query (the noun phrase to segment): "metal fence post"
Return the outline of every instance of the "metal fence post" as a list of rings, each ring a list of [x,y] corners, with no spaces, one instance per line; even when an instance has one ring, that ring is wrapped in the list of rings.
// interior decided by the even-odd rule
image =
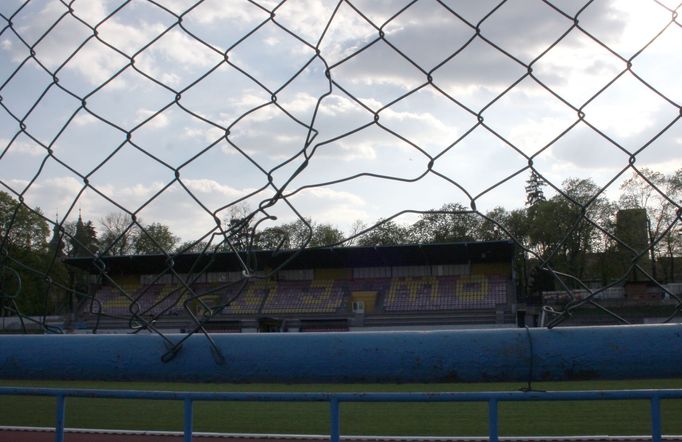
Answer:
[[[191,399],[184,399],[184,442],[192,442],[193,424],[193,403]]]
[[[497,399],[490,399],[488,403],[488,407],[489,415],[488,419],[489,435],[489,442],[498,442],[498,409],[497,407],[498,403]]]
[[[64,442],[65,415],[65,395],[57,395],[56,398],[56,411],[55,434],[55,442]]]
[[[330,442],[340,442],[340,412],[339,401],[337,397],[330,397]]]
[[[651,422],[652,442],[661,442],[662,438],[661,418],[660,399],[657,395],[651,398]]]

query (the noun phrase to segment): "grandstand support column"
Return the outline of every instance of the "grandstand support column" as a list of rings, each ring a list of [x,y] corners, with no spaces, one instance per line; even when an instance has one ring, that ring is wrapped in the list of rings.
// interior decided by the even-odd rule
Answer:
[[[450,382],[662,378],[682,376],[682,324],[654,325],[555,328],[551,329],[483,329],[439,331],[237,334],[216,334],[211,336],[225,359],[221,364],[212,357],[211,344],[205,336],[195,335],[185,340],[176,356],[165,363],[161,358],[168,350],[166,341],[158,335],[0,335],[0,379],[53,379],[217,382],[330,383]],[[178,343],[185,335],[165,335]]]

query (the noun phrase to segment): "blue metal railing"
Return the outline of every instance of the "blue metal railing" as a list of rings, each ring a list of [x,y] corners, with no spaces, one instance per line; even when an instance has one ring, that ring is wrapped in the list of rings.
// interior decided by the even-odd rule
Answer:
[[[553,401],[622,400],[648,400],[650,404],[652,441],[657,442],[662,441],[662,425],[660,401],[664,399],[682,399],[682,389],[585,391],[543,392],[539,391],[487,392],[399,393],[303,393],[219,392],[213,393],[199,392],[150,391],[71,389],[34,388],[24,387],[0,387],[0,395],[48,396],[56,398],[55,442],[64,442],[64,421],[66,413],[66,399],[71,397],[90,398],[168,400],[184,401],[184,442],[192,442],[193,403],[198,401],[285,402],[328,402],[330,409],[330,441],[339,442],[341,433],[340,418],[340,407],[342,402],[488,402],[488,436],[490,441],[498,441],[498,402]]]

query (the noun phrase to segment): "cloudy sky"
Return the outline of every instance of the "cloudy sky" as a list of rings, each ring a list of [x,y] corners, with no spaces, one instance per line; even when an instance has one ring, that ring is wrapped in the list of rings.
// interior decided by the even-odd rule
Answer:
[[[682,167],[682,44],[682,19],[674,19],[677,0],[515,1],[318,1],[130,0],[27,1],[2,0],[0,12],[0,187],[61,221],[82,215],[95,221],[124,207],[147,223],[162,222],[187,241],[197,239],[215,227],[214,217],[227,218],[231,206],[240,201],[253,210],[263,206],[278,219],[262,226],[295,220],[298,214],[347,229],[356,219],[369,223],[404,210],[428,210],[453,201],[485,211],[495,206],[522,207],[530,160],[539,173],[557,186],[568,177],[591,178],[615,198],[633,155],[636,165],[667,173]]]

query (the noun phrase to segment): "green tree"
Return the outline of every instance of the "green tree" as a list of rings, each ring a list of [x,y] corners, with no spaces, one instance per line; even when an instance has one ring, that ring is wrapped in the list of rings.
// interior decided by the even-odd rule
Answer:
[[[342,242],[345,234],[331,224],[318,224],[309,219],[298,219],[296,221],[266,228],[256,234],[256,242],[257,248],[265,250],[284,249],[293,249],[317,247],[322,247],[337,244]]]
[[[63,267],[56,257],[55,252],[49,248],[47,238],[50,231],[48,223],[39,208],[32,209],[5,192],[0,191],[0,261],[0,311],[7,312],[11,315],[30,315],[49,314],[53,312],[58,301],[64,297],[60,294],[67,285]]]
[[[309,246],[310,247],[322,247],[340,244],[344,239],[344,235],[342,231],[330,224],[322,224],[315,224],[313,227],[313,232]]]
[[[55,304],[55,308],[61,308],[64,313],[75,313],[74,310],[73,300],[71,295],[72,291],[71,280],[69,270],[63,261],[66,256],[66,243],[64,239],[66,236],[66,229],[56,219],[53,226],[52,236],[48,244],[48,251],[45,258],[46,273],[49,278],[46,278],[48,298],[53,299]]]
[[[282,248],[287,249],[296,249],[309,247],[313,232],[313,222],[309,219],[298,219],[292,222],[283,224],[276,227],[275,236],[276,238],[279,231],[279,236],[283,241]]]
[[[357,242],[360,236],[360,233],[367,229],[366,223],[359,219],[354,221],[350,228],[350,231],[345,242],[344,241],[344,246],[352,246],[357,245]]]
[[[657,264],[659,257],[666,256],[668,265],[664,267],[665,279],[670,280],[674,277],[674,257],[681,252],[682,245],[679,213],[682,202],[682,168],[669,175],[644,168],[638,172],[634,171],[630,177],[622,183],[619,205],[623,209],[645,209],[647,216],[647,230],[649,246],[648,245],[652,276],[657,279]]]
[[[168,254],[174,251],[179,238],[172,233],[169,227],[160,223],[152,223],[141,228],[139,233],[136,238],[134,246],[134,250],[136,254],[144,255],[157,254]]]
[[[529,232],[528,214],[526,209],[514,209],[508,213],[508,216],[504,220],[503,226],[511,233],[513,239],[514,239],[522,245],[526,246],[528,241],[528,230]]]
[[[100,239],[102,254],[115,256],[130,255],[134,253],[136,244],[139,234],[139,228],[138,224],[134,222],[129,214],[122,212],[108,214],[100,220],[100,224],[102,232]]]
[[[21,248],[25,250],[44,251],[47,245],[47,238],[50,232],[48,224],[39,208],[31,209],[26,205],[16,200],[6,192],[0,191],[0,245],[5,246],[12,246]]]
[[[220,238],[224,242],[218,248],[225,251],[246,251],[258,245],[254,244],[257,240],[254,230],[254,220],[255,214],[251,209],[248,204],[242,202],[230,206],[227,210],[227,217],[223,219],[224,231]]]
[[[478,239],[481,228],[481,222],[479,216],[460,204],[456,203],[444,204],[440,209],[426,212],[422,214],[419,220],[413,224],[410,230],[412,241],[420,243],[439,243],[461,241],[472,241]]]
[[[542,187],[544,187],[544,181],[536,171],[532,169],[531,175],[527,181],[525,189],[526,193],[526,206],[532,206],[537,203],[546,200]]]
[[[519,229],[514,225],[514,229],[511,229],[512,213],[500,206],[498,206],[487,212],[479,225],[479,230],[476,235],[477,239],[485,241],[502,240],[516,239],[518,241],[523,241],[524,238],[520,238],[513,234]]]
[[[99,243],[94,225],[90,220],[84,222],[80,213],[78,219],[73,227],[73,232],[70,239],[70,251],[69,256],[74,257],[92,257],[99,251]]]
[[[11,315],[35,315],[52,314],[57,304],[63,297],[63,292],[59,286],[66,287],[68,284],[61,265],[56,265],[54,259],[45,251],[38,252],[22,248],[12,248],[0,264],[0,310],[6,310]]]
[[[93,258],[99,252],[99,243],[94,225],[91,220],[84,221],[80,212],[77,221],[68,225],[66,229],[69,235],[69,249],[68,256],[72,257]],[[87,271],[81,269],[76,267],[69,267],[69,286],[76,297],[75,301],[70,295],[68,302],[72,308],[76,308],[79,300],[90,293],[89,275]]]
[[[517,245],[514,252],[513,267],[516,276],[517,294],[520,302],[540,303],[539,293],[543,290],[552,289],[551,275],[539,269],[537,259],[530,259],[528,252],[529,246],[529,225],[528,210],[524,208],[516,209],[509,211],[502,207],[496,207],[486,213],[480,225],[480,229],[477,238],[484,241],[497,240],[513,240]],[[541,203],[543,201],[539,200],[533,204]]]
[[[675,258],[682,256],[682,169],[678,169],[677,171],[667,177],[666,190],[669,200],[665,201],[668,206],[666,212],[670,215],[669,227],[664,232],[661,244],[667,258],[668,264],[664,269],[665,276],[667,281],[676,282]]]
[[[257,232],[254,243],[254,248],[262,250],[290,249],[290,243],[288,234],[286,230],[277,226],[269,227]]]
[[[572,179],[565,180],[562,186],[563,194],[559,194],[545,201],[538,201],[527,209],[528,221],[528,234],[529,248],[544,260],[548,260],[554,269],[582,278],[586,275],[588,254],[597,251],[604,251],[607,243],[605,231],[612,226],[613,206],[606,198],[600,195],[600,188],[589,179]]]
[[[209,253],[213,251],[213,248],[209,246],[207,242],[203,241],[185,241],[177,246],[174,252],[179,254],[192,253]]]
[[[357,238],[356,243],[359,246],[388,246],[404,244],[409,242],[410,232],[410,228],[402,225],[392,220],[385,221],[380,219],[375,226],[366,233]]]

